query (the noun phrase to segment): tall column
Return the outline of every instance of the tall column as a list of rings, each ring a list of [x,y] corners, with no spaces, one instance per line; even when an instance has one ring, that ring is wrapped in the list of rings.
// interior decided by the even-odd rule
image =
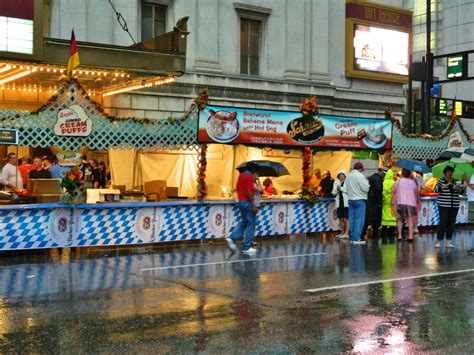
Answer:
[[[309,67],[309,79],[316,80],[330,81],[329,72],[329,9],[329,1],[323,0],[310,0],[310,22],[310,36],[309,43],[312,44],[308,47],[310,52]]]
[[[305,53],[312,44],[305,42],[305,1],[298,1],[286,0],[285,5],[285,10],[286,14],[285,19],[285,65],[284,78],[290,78],[301,79],[306,77],[305,62]]]
[[[202,70],[220,72],[222,71],[219,61],[219,32],[220,21],[229,20],[227,19],[221,19],[219,15],[220,3],[219,1],[211,0],[200,0],[195,2],[196,10],[196,19],[201,25],[194,27],[196,35],[195,60],[194,61],[193,68],[197,70]]]

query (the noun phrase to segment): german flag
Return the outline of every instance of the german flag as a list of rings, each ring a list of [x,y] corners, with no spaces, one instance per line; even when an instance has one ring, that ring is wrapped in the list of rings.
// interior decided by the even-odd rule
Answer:
[[[74,32],[74,30],[72,30],[71,38],[70,53],[67,67],[67,71],[66,75],[68,79],[72,77],[72,73],[75,68],[79,66],[80,63],[78,50]]]

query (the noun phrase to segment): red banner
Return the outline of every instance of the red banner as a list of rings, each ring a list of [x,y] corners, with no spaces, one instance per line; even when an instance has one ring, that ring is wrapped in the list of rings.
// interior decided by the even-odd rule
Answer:
[[[348,2],[346,5],[346,18],[351,18],[363,20],[386,25],[399,27],[412,30],[412,15],[402,11],[398,11],[395,9],[390,9],[379,7],[374,4],[365,4]]]
[[[34,0],[0,0],[0,16],[16,18],[28,20],[34,20]]]

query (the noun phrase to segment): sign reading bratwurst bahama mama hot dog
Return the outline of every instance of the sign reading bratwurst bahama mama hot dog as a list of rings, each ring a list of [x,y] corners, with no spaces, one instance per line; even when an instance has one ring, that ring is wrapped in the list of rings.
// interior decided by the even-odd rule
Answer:
[[[199,122],[198,141],[202,143],[217,143],[272,146],[303,146],[337,148],[370,149],[390,149],[392,140],[392,121],[384,119],[376,119],[323,115],[318,114],[312,115],[304,115],[300,112],[275,111],[229,107],[213,106],[206,106],[199,114]]]

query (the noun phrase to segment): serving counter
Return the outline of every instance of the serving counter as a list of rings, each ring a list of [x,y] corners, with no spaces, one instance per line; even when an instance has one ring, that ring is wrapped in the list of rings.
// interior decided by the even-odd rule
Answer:
[[[207,202],[185,201],[87,204],[69,205],[56,203],[52,204],[10,205],[0,207],[0,250],[19,250],[47,248],[134,245],[152,243],[219,238],[227,237],[240,218],[237,201],[216,200]],[[291,199],[264,199],[259,213],[256,231],[256,236],[272,236],[313,232],[334,231],[338,228],[334,199],[322,197],[318,203],[310,205],[303,200]],[[422,204],[420,222],[421,226],[437,225],[439,220],[435,197],[422,197]],[[457,223],[467,223],[467,200],[462,196]]]

